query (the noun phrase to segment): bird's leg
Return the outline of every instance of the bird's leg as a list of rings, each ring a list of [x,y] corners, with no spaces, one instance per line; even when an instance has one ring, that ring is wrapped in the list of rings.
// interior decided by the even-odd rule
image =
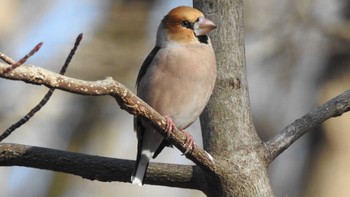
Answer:
[[[167,134],[167,137],[165,138],[169,138],[171,134],[176,127],[174,123],[170,117],[168,116],[164,116],[166,120],[166,128],[165,130]]]
[[[185,150],[184,155],[186,154],[195,147],[196,144],[195,143],[193,138],[187,131],[183,130],[181,130],[184,134],[186,137],[186,142],[184,146],[185,149],[186,147],[186,152]],[[167,138],[169,138],[171,134],[176,127],[176,126],[172,120],[169,116],[164,116],[166,120],[166,127],[165,131],[167,132]]]
[[[192,136],[186,131],[185,130],[181,130],[184,134],[186,137],[186,142],[184,146],[185,149],[186,147],[186,151],[182,154],[184,155],[187,154],[190,150],[194,150],[193,149],[196,145],[194,140]]]

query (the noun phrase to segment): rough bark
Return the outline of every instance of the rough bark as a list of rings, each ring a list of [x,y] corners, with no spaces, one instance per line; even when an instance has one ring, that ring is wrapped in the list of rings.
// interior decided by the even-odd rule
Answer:
[[[0,143],[0,166],[22,166],[48,170],[67,173],[76,175],[86,179],[107,182],[117,181],[122,182],[130,182],[130,175],[134,169],[135,161],[132,160],[118,159],[84,154],[46,148],[16,144],[6,143]],[[201,189],[203,186],[203,181],[201,179],[203,172],[196,166],[172,164],[165,164],[152,162],[149,166],[147,173],[147,178],[144,183],[148,184],[195,189]]]
[[[204,149],[210,153],[216,160],[223,170],[218,173],[214,179],[212,177],[208,178],[209,186],[205,192],[209,196],[273,196],[267,174],[267,165],[264,158],[264,152],[262,143],[256,133],[252,120],[249,100],[245,58],[244,35],[243,4],[242,0],[215,0],[199,1],[194,0],[194,6],[202,10],[207,17],[214,21],[218,28],[210,35],[216,53],[218,70],[218,76],[215,89],[207,107],[201,118],[201,122],[203,137]]]

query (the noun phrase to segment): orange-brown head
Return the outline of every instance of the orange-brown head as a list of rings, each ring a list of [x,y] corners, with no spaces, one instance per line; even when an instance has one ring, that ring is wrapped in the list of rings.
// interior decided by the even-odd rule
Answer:
[[[197,43],[201,42],[201,36],[204,36],[212,30],[216,28],[216,25],[211,21],[205,18],[202,12],[194,8],[185,6],[181,6],[173,9],[163,18],[162,23],[164,30],[165,37],[163,38],[167,41],[178,43]]]

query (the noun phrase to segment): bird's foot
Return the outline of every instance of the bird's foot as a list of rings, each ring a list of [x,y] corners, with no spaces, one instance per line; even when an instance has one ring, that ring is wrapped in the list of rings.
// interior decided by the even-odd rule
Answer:
[[[183,130],[181,130],[184,134],[186,137],[186,141],[184,146],[183,147],[187,150],[182,154],[184,155],[193,150],[193,149],[196,145],[193,138],[187,131]],[[165,138],[169,138],[171,134],[176,127],[176,126],[172,120],[169,116],[164,116],[164,117],[166,120],[166,128],[165,130],[167,134],[167,137]]]
[[[169,138],[171,134],[176,127],[174,123],[170,117],[168,116],[164,116],[166,120],[166,128],[165,130],[167,134],[167,137],[165,138]]]
[[[183,130],[182,131],[186,137],[186,142],[184,146],[185,149],[186,147],[186,151],[182,154],[184,155],[193,150],[196,145],[194,140],[193,138],[187,131]]]

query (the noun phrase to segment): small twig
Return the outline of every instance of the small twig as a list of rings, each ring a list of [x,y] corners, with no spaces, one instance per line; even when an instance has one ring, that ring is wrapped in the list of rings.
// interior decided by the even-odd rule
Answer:
[[[45,105],[51,96],[53,92],[54,91],[50,89],[39,103],[33,108],[22,118],[20,120],[13,124],[3,132],[0,136],[0,142],[9,136],[11,133],[24,124],[29,121],[29,119],[33,117],[35,114],[37,112]]]
[[[63,66],[60,71],[60,74],[64,75],[68,66],[72,59],[81,41],[83,37],[83,35],[81,32],[76,39],[75,44],[74,42],[74,46],[71,50]]]
[[[313,110],[302,117],[296,120],[291,124],[282,129],[282,131],[280,132],[266,143],[266,159],[268,163],[272,162],[277,156],[285,150],[299,138],[306,133],[316,126],[330,118],[342,115],[344,113],[350,111],[350,90],[349,90],[336,97],[330,100],[324,104],[320,106],[313,109]]]
[[[15,123],[13,124],[0,135],[0,142],[7,137],[14,131],[21,126],[30,120],[48,101],[52,95],[55,89],[56,88],[50,88],[46,94],[37,105],[28,112],[25,116]],[[83,34],[81,33],[76,39],[74,46],[67,57],[65,62],[60,71],[60,74],[64,75],[68,66],[72,59],[78,46],[79,46]],[[31,55],[35,53],[36,52],[32,50],[29,54],[24,57],[28,57],[23,61],[23,63],[17,65],[20,65],[24,63],[26,59],[28,59]],[[35,47],[38,50],[41,46],[39,43],[39,48]],[[24,59],[23,57],[19,62]],[[13,69],[17,67],[17,66],[13,68]],[[14,65],[13,63],[12,66]]]
[[[33,55],[40,49],[43,44],[43,42],[41,42],[35,46],[32,50],[21,59],[17,62],[15,63],[11,63],[11,66],[8,67],[3,70],[3,73],[7,73],[13,70],[21,65],[26,62],[27,59]],[[6,59],[9,60],[13,60],[11,59]]]
[[[1,59],[8,64],[10,64],[11,65],[16,63],[16,61],[4,54],[0,52],[0,59]]]

